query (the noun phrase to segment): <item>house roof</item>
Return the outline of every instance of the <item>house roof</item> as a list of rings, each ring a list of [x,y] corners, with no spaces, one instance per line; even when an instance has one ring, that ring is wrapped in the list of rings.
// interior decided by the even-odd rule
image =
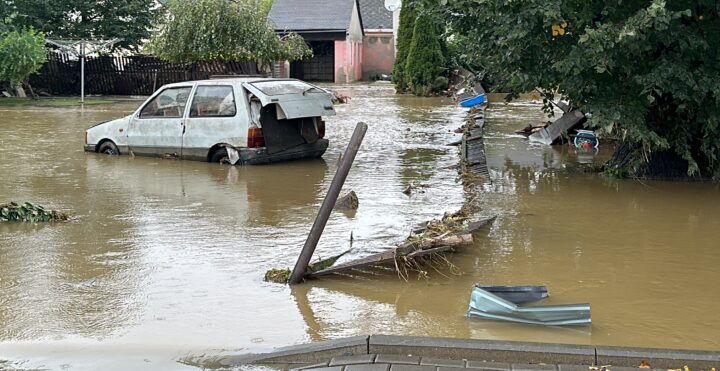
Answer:
[[[270,23],[274,25],[275,30],[282,31],[295,31],[299,32],[306,31],[345,31],[349,29],[353,12],[353,6],[357,0],[274,0],[268,16]]]
[[[393,17],[392,12],[388,11],[384,6],[384,0],[359,0],[360,10],[362,15],[363,25],[365,29],[393,29]]]

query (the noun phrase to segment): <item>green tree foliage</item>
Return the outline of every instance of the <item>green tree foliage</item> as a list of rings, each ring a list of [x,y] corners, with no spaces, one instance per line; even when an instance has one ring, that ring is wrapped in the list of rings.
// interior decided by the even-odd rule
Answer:
[[[116,38],[123,39],[113,48],[126,49],[137,51],[144,40],[148,39],[162,9],[154,0],[92,1],[80,0],[3,0],[4,6],[0,11],[5,12],[5,23],[17,30],[31,28],[44,32],[47,37],[52,38],[77,39],[111,39]]]
[[[31,75],[40,69],[47,59],[47,51],[45,47],[44,36],[41,32],[30,29],[25,31],[11,31],[0,34],[0,81],[6,81],[13,87],[17,87]]]
[[[430,16],[426,14],[421,14],[416,20],[414,28],[412,42],[409,50],[405,67],[405,80],[411,92],[416,95],[426,96],[431,94],[437,89],[436,84],[436,80],[441,76],[445,69],[445,62],[436,33],[437,28]]]
[[[615,1],[585,0],[527,0],[522,2],[497,0],[448,0],[445,15],[462,40],[463,57],[477,61],[492,75],[498,77],[499,90],[517,94],[539,88],[548,99],[558,94],[592,116],[588,124],[604,133],[611,133],[640,144],[639,149],[646,155],[654,151],[673,151],[689,162],[688,173],[720,177],[720,6],[713,0],[637,0]]]
[[[167,18],[159,33],[153,36],[148,46],[149,51],[159,57],[168,61],[186,63],[199,61],[220,60],[255,60],[265,62],[280,60],[297,60],[312,56],[312,51],[298,34],[290,34],[280,38],[267,23],[265,15],[262,11],[251,4],[239,1],[215,0],[175,0],[170,3],[167,10]]]
[[[396,54],[393,68],[392,77],[394,83],[397,91],[401,93],[407,89],[407,83],[405,80],[405,66],[412,41],[413,35],[413,31],[417,14],[412,0],[403,0],[400,12],[400,18],[397,37]]]

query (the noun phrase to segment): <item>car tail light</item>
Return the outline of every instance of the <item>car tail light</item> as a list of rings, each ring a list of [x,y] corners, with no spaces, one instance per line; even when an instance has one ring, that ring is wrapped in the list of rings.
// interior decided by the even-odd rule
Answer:
[[[265,145],[262,129],[257,127],[251,127],[248,129],[248,133],[247,148],[255,148],[264,147]]]
[[[317,133],[319,138],[324,138],[325,134],[325,121],[320,118],[316,118],[315,122],[316,128]]]

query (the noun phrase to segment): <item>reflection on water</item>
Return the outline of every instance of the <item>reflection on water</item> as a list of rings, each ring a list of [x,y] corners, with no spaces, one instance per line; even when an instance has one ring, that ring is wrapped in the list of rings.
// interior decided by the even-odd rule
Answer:
[[[83,130],[93,123],[126,114],[137,106],[137,101],[84,109],[5,109],[0,134],[0,202],[26,200],[79,215],[79,222],[53,225],[0,224],[0,357],[23,363],[23,367],[134,368],[181,367],[173,361],[188,356],[264,350],[283,345],[361,334],[376,333],[555,342],[711,349],[720,348],[717,277],[720,201],[718,186],[710,184],[610,181],[574,170],[576,162],[601,161],[612,152],[612,143],[602,142],[598,153],[590,156],[568,146],[548,147],[530,144],[512,131],[544,119],[537,102],[496,103],[488,113],[486,147],[491,176],[482,187],[482,214],[500,216],[472,245],[450,257],[463,274],[431,274],[431,278],[402,280],[393,272],[377,271],[345,277],[323,278],[292,288],[261,281],[266,269],[293,265],[356,122],[362,120],[370,127],[343,191],[356,191],[361,205],[355,214],[333,213],[316,253],[323,258],[348,248],[351,231],[354,249],[345,260],[383,250],[403,239],[414,225],[460,207],[465,196],[456,179],[457,148],[445,146],[459,137],[452,131],[461,124],[464,113],[446,100],[395,96],[389,85],[339,87],[352,97],[327,123],[331,145],[324,159],[254,167],[232,167],[196,162],[94,155],[82,153]],[[551,303],[591,302],[593,314],[592,327],[550,328],[464,318],[471,287],[474,282],[493,284],[548,284]],[[410,183],[420,188],[408,197],[402,192]]]

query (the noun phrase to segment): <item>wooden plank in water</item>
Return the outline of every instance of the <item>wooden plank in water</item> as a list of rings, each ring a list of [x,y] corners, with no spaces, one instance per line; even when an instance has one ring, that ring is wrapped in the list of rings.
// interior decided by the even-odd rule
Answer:
[[[529,136],[530,141],[539,142],[548,145],[552,144],[561,134],[585,121],[585,116],[580,110],[574,110],[564,114],[563,116],[548,126],[534,133]]]
[[[374,265],[382,264],[391,262],[395,260],[395,249],[392,250],[371,255],[367,257],[340,264],[315,272],[308,274],[307,277],[312,277],[321,276],[353,269],[366,267]]]

